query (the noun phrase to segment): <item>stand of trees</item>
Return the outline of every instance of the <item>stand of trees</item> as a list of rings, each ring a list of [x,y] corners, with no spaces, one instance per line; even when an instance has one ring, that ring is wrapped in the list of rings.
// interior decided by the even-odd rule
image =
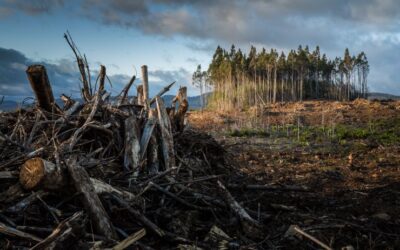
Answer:
[[[328,59],[325,54],[321,54],[318,46],[311,52],[307,45],[304,49],[301,45],[297,50],[291,50],[287,56],[283,52],[279,53],[274,48],[267,52],[264,48],[259,52],[252,46],[248,55],[244,54],[241,50],[232,45],[231,50],[227,51],[218,46],[207,72],[208,83],[213,86],[214,91],[209,104],[219,109],[227,109],[245,107],[256,105],[287,101],[301,101],[307,99],[324,99],[345,101],[357,98],[366,98],[368,93],[367,78],[369,67],[366,55],[363,51],[356,56],[350,55],[349,49],[345,50],[343,58]]]

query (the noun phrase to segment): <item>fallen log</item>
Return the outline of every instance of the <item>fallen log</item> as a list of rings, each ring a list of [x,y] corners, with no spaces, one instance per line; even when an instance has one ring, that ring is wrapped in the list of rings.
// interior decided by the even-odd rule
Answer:
[[[152,137],[153,131],[155,127],[156,123],[156,118],[153,111],[151,110],[149,114],[149,118],[145,124],[140,141],[140,160],[143,160],[151,137]]]
[[[41,158],[36,157],[26,161],[21,168],[20,172],[20,176],[19,180],[24,189],[30,190],[39,186],[42,186],[50,190],[58,190],[67,184],[66,174],[65,169],[51,162],[44,160]]]
[[[173,139],[171,127],[171,123],[166,110],[163,100],[158,96],[157,95],[156,100],[158,119],[159,123],[161,132],[161,138],[162,150],[165,168],[167,169],[171,168],[175,166],[175,157]]]
[[[80,166],[77,162],[77,158],[73,156],[67,160],[67,168],[71,177],[71,178],[76,190],[81,193],[83,196],[82,200],[85,207],[89,214],[96,231],[107,238],[112,239],[117,239],[116,233],[108,215],[105,210],[91,182],[88,174],[85,169]]]
[[[125,127],[125,145],[124,162],[124,166],[125,170],[129,171],[131,170],[135,171],[133,173],[134,177],[137,177],[139,172],[140,154],[140,147],[138,131],[138,127],[136,122],[136,118],[133,116],[131,116],[126,119],[124,123]]]
[[[62,166],[58,166],[53,163],[40,158],[34,158],[25,162],[22,167],[20,173],[20,183],[24,188],[28,190],[41,188],[47,190],[61,190],[66,187],[69,183],[69,178],[68,173],[66,168]],[[121,197],[126,200],[131,201],[135,199],[135,196],[131,193],[127,191],[120,190],[108,184],[94,178],[90,178],[91,183],[93,186],[96,194],[110,193],[115,194]],[[38,191],[39,193],[44,191]]]
[[[42,239],[38,237],[28,233],[23,232],[14,228],[9,227],[4,224],[0,222],[0,233],[3,234],[8,235],[14,237],[18,237],[27,240],[39,242],[43,240]]]
[[[260,225],[260,224],[250,216],[247,212],[234,198],[224,185],[218,180],[217,182],[220,192],[224,199],[226,203],[231,209],[239,218],[242,225],[249,234],[253,233],[259,229]]]

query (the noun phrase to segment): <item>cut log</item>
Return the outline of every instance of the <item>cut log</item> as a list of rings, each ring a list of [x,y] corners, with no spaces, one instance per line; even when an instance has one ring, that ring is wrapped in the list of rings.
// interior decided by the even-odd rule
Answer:
[[[28,190],[41,186],[47,189],[52,190],[57,190],[66,185],[67,181],[65,171],[66,170],[51,162],[44,160],[40,158],[36,157],[26,161],[21,168],[20,175],[20,182],[23,187]]]
[[[58,167],[53,163],[44,160],[40,158],[35,158],[29,160],[25,162],[22,168],[20,174],[20,182],[22,186],[26,189],[31,189],[40,188],[48,190],[60,190],[64,188],[68,185],[68,173],[66,168],[62,167]],[[96,194],[111,193],[117,195],[126,200],[131,201],[135,199],[135,196],[131,193],[127,191],[120,190],[108,184],[94,178],[90,178],[91,183],[95,190]],[[36,193],[36,196],[32,196],[35,201],[37,195],[45,193],[41,190]]]
[[[143,100],[145,108],[148,109],[149,107],[149,89],[148,74],[148,70],[146,65],[144,65],[141,67],[142,73],[143,91]]]
[[[179,105],[178,109],[176,113],[174,113],[174,125],[177,131],[178,131],[182,132],[184,128],[185,115],[188,109],[189,103],[188,105],[187,96],[187,88],[185,87],[181,87],[178,92],[178,93],[171,103],[173,103],[173,107],[175,107],[175,104],[178,100],[179,104]]]
[[[144,102],[143,89],[143,85],[138,85],[137,88],[137,104],[143,106],[144,106]]]
[[[137,176],[139,169],[138,169],[140,161],[140,146],[138,133],[138,129],[136,121],[136,118],[133,116],[129,116],[125,121],[125,143],[124,166],[127,171],[134,170],[134,176]]]
[[[167,113],[164,103],[161,97],[157,96],[156,99],[156,103],[157,107],[158,117],[161,133],[161,137],[162,151],[164,160],[165,168],[167,169],[171,168],[175,166],[175,161],[174,148],[173,139],[170,120]]]
[[[152,135],[149,142],[147,152],[147,156],[148,162],[147,166],[148,168],[148,172],[150,175],[154,175],[158,173],[159,171],[159,159],[158,155],[159,149],[157,138],[155,134],[152,134]]]
[[[37,100],[39,107],[49,112],[55,111],[55,103],[54,96],[52,90],[46,71],[45,67],[42,65],[30,65],[26,71],[29,81]]]
[[[149,143],[151,137],[153,133],[154,128],[156,124],[156,118],[153,111],[151,110],[149,114],[149,118],[145,124],[141,138],[140,143],[140,150],[141,148],[140,155],[140,159],[143,160],[146,152],[147,147]]]
[[[80,166],[77,162],[76,156],[71,158],[67,159],[67,167],[73,183],[75,187],[76,191],[80,192],[83,196],[83,203],[90,216],[92,222],[96,231],[100,234],[104,236],[109,239],[117,239],[116,233],[114,228],[98,196],[95,191],[94,187],[91,182],[88,174],[85,169]]]

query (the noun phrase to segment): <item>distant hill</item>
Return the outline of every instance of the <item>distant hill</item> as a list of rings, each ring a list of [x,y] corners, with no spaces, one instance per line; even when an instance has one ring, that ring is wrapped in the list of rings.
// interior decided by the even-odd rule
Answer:
[[[400,96],[393,95],[384,93],[372,92],[370,92],[368,98],[370,100],[376,99],[380,100],[391,99],[396,100],[400,100]],[[7,97],[3,102],[0,106],[0,111],[11,111],[17,108],[17,107],[21,103],[13,100],[7,100]],[[201,107],[200,95],[196,96],[189,96],[188,98],[189,104],[189,108],[192,109],[200,109]],[[162,97],[167,106],[171,105],[172,100],[174,97],[174,95],[166,95]],[[61,107],[63,103],[60,99],[57,99],[57,102]],[[210,96],[211,94],[212,93],[203,94],[206,98]]]
[[[384,93],[372,92],[370,93],[369,94],[368,99],[371,100],[376,99],[380,100],[391,99],[396,100],[400,100],[400,96],[393,95]]]
[[[0,111],[11,111],[15,109],[16,109],[16,108],[18,104],[16,101],[5,100],[1,103],[0,107]]]
[[[21,103],[13,100],[6,100],[9,98],[5,97],[4,101],[0,105],[0,111],[11,111],[16,109]],[[201,105],[200,96],[192,96],[188,97],[189,104],[189,108],[192,109],[200,109]],[[162,97],[167,106],[171,106],[170,105],[172,101],[175,96],[173,95],[166,95]],[[60,98],[55,101],[62,107],[63,103]],[[210,94],[205,94],[208,95]]]
[[[199,109],[201,108],[201,104],[200,95],[196,96],[189,96],[188,99],[189,105],[189,109]],[[166,105],[170,105],[172,101],[175,96],[173,95],[166,95],[162,97],[164,98],[163,99],[166,104]],[[204,93],[205,98],[211,94],[209,93],[205,94]]]

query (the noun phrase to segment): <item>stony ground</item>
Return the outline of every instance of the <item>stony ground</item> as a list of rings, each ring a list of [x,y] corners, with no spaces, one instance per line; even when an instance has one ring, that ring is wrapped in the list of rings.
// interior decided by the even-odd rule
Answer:
[[[189,113],[190,126],[206,131],[214,136],[233,157],[239,171],[243,173],[243,182],[279,186],[283,188],[272,190],[254,190],[254,194],[241,202],[250,208],[271,215],[266,222],[270,231],[269,236],[265,240],[270,248],[279,248],[290,249],[294,247],[306,249],[319,249],[319,246],[303,237],[284,237],[289,227],[295,225],[334,249],[396,249],[400,247],[400,102],[356,100],[352,102],[345,103],[321,101],[311,101],[300,103],[287,103],[267,106],[262,108],[219,113],[208,111]]]

